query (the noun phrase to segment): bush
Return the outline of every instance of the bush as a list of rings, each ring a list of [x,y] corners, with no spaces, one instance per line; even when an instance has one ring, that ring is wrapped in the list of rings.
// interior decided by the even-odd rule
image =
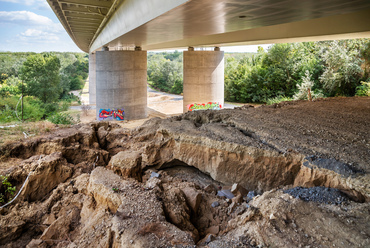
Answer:
[[[4,97],[0,98],[0,123],[5,123],[14,121],[18,121],[17,114],[21,118],[21,105],[19,96],[10,96],[8,97]],[[26,96],[23,100],[24,104],[23,112],[23,116],[24,120],[38,121],[45,116],[45,110],[42,106],[42,102],[38,99],[30,96]],[[18,107],[17,105],[18,102]],[[17,110],[16,109],[17,106]]]
[[[177,81],[176,79],[170,91],[170,93],[176,94],[180,94],[183,93],[183,83],[181,79],[178,79]]]
[[[312,90],[314,83],[311,79],[311,75],[309,71],[307,70],[302,80],[303,81],[301,85],[297,84],[298,92],[293,96],[294,100],[308,100],[308,89],[309,89],[311,94],[311,98],[314,99],[319,98],[324,96],[321,92],[317,93]]]
[[[2,203],[10,201],[15,193],[16,189],[16,187],[11,184],[8,180],[8,176],[6,176],[0,175],[0,203]]]
[[[361,85],[356,87],[356,96],[370,96],[370,82],[361,82]]]
[[[56,113],[48,118],[49,121],[55,124],[72,125],[76,123],[71,115],[66,113]]]
[[[60,110],[63,111],[67,111],[71,105],[71,102],[67,101],[61,101],[60,104]]]
[[[182,66],[182,57],[177,53],[173,55],[168,57],[174,60],[166,59],[165,57],[171,54],[148,54],[148,69],[147,71],[148,81],[151,81],[151,85],[152,87],[161,91],[174,93],[178,94],[182,94],[183,71]]]
[[[294,99],[284,96],[276,96],[278,97],[271,98],[267,100],[267,105],[277,104],[278,103],[286,101],[291,101]]]

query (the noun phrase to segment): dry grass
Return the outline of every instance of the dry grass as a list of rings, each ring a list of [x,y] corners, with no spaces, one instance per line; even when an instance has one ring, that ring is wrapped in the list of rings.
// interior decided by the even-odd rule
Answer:
[[[55,129],[56,125],[48,121],[40,121],[36,122],[14,123],[8,123],[0,125],[4,128],[0,128],[0,145],[3,145],[18,141],[22,141],[31,137],[47,133],[52,131]]]

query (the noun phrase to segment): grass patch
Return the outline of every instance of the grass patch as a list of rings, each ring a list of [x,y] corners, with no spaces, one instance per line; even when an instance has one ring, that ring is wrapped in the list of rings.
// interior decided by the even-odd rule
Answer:
[[[267,105],[271,105],[276,104],[282,102],[289,101],[293,101],[293,98],[288,97],[284,96],[276,96],[278,97],[268,99],[267,101]]]

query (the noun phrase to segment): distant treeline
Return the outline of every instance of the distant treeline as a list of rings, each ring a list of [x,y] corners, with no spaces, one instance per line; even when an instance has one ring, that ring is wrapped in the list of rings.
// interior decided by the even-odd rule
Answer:
[[[183,56],[183,52],[176,51],[172,53],[163,52],[161,53],[148,53],[148,67],[147,72],[149,84],[154,88],[159,90],[176,94],[181,94],[183,91],[183,62],[182,64]]]
[[[49,53],[24,53],[18,52],[14,53],[8,52],[0,52],[0,122],[7,122],[16,120],[15,108],[19,97],[23,92],[26,119],[33,120],[38,120],[52,115],[61,110],[68,108],[68,103],[76,99],[73,95],[69,93],[72,90],[77,90],[82,88],[88,75],[88,54],[82,53],[63,53],[59,52]]]
[[[257,53],[225,53],[225,101],[248,103],[247,102],[265,103],[274,99],[307,99],[309,89],[313,98],[317,97],[370,95],[369,79],[370,55],[370,39],[356,39],[351,40],[274,44],[266,51],[260,47]],[[152,86],[163,91],[178,93],[182,93],[182,52],[173,53],[148,53],[148,79]]]

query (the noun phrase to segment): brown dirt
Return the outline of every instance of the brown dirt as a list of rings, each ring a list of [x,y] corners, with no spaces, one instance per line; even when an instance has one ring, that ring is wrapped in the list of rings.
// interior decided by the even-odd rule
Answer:
[[[116,123],[98,122],[77,125],[67,129],[59,129],[48,135],[40,136],[4,145],[0,149],[0,174],[9,175],[10,182],[20,188],[29,173],[30,177],[21,195],[12,205],[0,210],[0,247],[226,247],[370,247],[370,131],[370,98],[366,97],[325,99],[312,102],[299,101],[255,108],[247,106],[235,110],[199,111],[165,119],[153,118],[136,128],[129,129]],[[321,186],[339,189],[344,198],[337,205],[301,200],[282,191],[297,186],[309,187]],[[235,196],[230,199],[216,195],[219,189],[233,191]],[[259,195],[252,200],[244,194],[249,191]],[[324,193],[311,198],[326,198]]]

